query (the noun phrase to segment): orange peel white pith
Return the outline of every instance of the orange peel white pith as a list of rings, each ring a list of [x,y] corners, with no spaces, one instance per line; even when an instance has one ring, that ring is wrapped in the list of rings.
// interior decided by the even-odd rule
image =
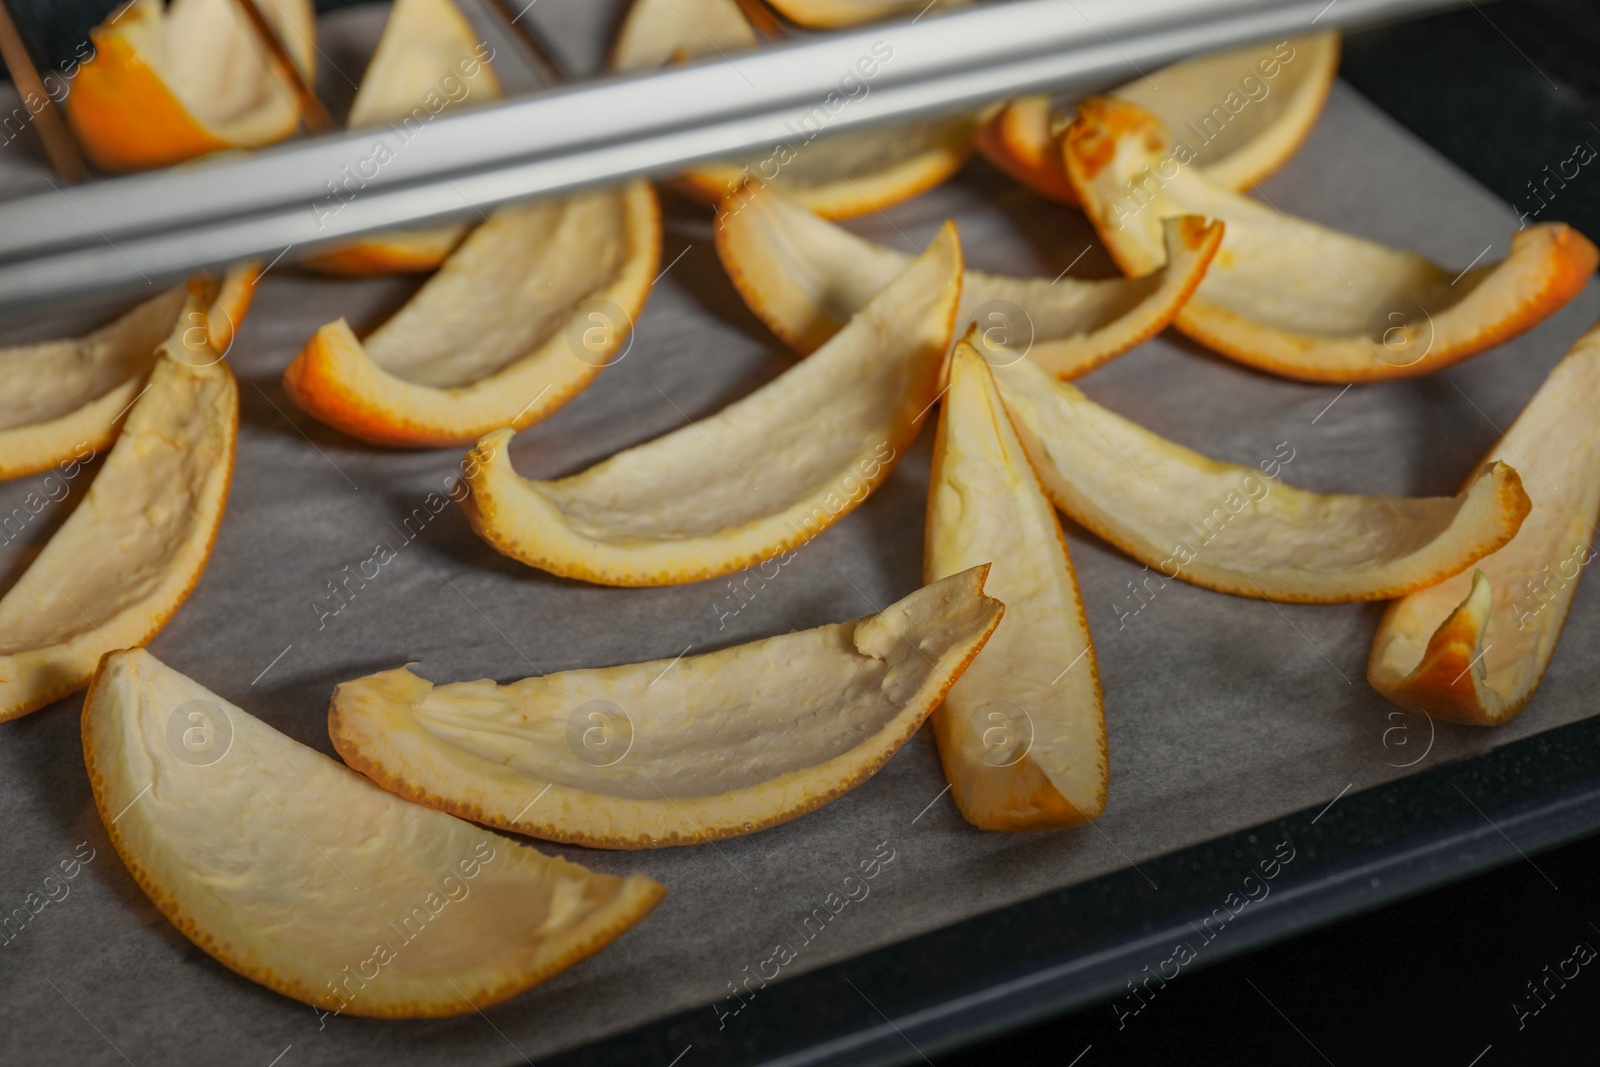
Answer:
[[[1017,335],[1009,347],[1015,353],[1026,336],[1025,356],[1059,377],[1077,377],[1119,355],[1162,330],[1199,283],[1222,238],[1222,228],[1194,217],[1169,220],[1165,234],[1167,258],[1162,266],[1141,278],[1101,280],[1018,278],[966,271],[957,329],[981,315],[980,332],[991,329],[990,317]],[[799,354],[808,354],[836,333],[912,256],[864,240],[768,190],[748,185],[723,201],[717,218],[717,248],[728,274],[751,309]],[[1002,321],[1013,317],[1012,304],[1022,312],[1021,322]]]
[[[200,332],[179,322],[166,344],[143,392],[127,416],[115,445],[79,504],[0,602],[0,721],[29,713],[87,684],[100,657],[109,650],[142,644],[156,634],[184,601],[204,570],[225,506],[231,478],[238,419],[237,387],[226,365]]]
[[[992,559],[987,591],[1007,605],[1005,615],[983,652],[952,687],[932,717],[940,755],[955,803],[968,821],[985,830],[1021,830],[1072,825],[1098,816],[1105,807],[1109,771],[1104,714],[1096,660],[1076,579],[1059,522],[1008,419],[988,366],[975,347],[963,340],[954,350],[930,479],[924,572],[929,582]]]
[[[1477,563],[1475,570],[1393,602],[1374,635],[1368,670],[1370,684],[1394,703],[1437,719],[1469,725],[1497,725],[1515,718],[1529,703],[1553,655],[1581,575],[1594,557],[1595,524],[1600,515],[1600,379],[1600,331],[1593,326],[1577,342],[1491,452],[1485,462],[1515,462],[1528,473],[1524,483],[1533,506],[1514,539]]]
[[[1340,46],[1338,33],[1325,33],[1201,56],[1169,66],[1111,91],[1111,95],[1133,102],[1175,129],[1191,128],[1198,131],[1194,165],[1219,185],[1240,191],[1273,173],[1293,154],[1318,120],[1337,72]],[[1071,204],[1079,203],[1065,172],[1057,140],[1072,118],[1053,109],[1049,97],[1042,94],[1016,98],[990,120],[978,136],[978,148],[995,165],[1041,194]]]
[[[915,259],[822,348],[766,385],[712,416],[615,455],[580,473],[554,481],[527,481],[513,470],[508,452],[512,431],[500,430],[481,440],[463,465],[472,490],[467,514],[478,534],[505,555],[559,575],[610,585],[663,585],[699,581],[751,566],[811,539],[859,505],[897,463],[935,399],[961,286],[961,252],[953,224],[946,223],[923,256]]]
[[[344,683],[335,688],[329,716],[329,733],[345,762],[409,800],[497,827],[558,841],[613,848],[649,848],[720,840],[780,824],[826,804],[869,778],[907,741],[983,646],[1002,616],[1003,605],[982,593],[987,565],[930,584],[874,615],[691,657],[528,678],[502,687],[489,680],[435,686],[404,667]]]
[[[1562,223],[1537,224],[1514,233],[1506,260],[1461,271],[1278,211],[1274,206],[1222,188],[1184,160],[1184,151],[1155,117],[1132,104],[1108,98],[1085,100],[1064,140],[1067,171],[1100,237],[1126,274],[1145,274],[1163,261],[1162,218],[1196,213],[1225,220],[1228,233],[1199,287],[1173,320],[1178,329],[1211,349],[1262,370],[1307,381],[1350,382],[1417,376],[1453,364],[1533,327],[1581,291],[1600,257],[1591,241]]]
[[[661,235],[658,205],[649,183],[637,180],[623,187],[499,209],[477,227],[402,309],[366,338],[359,339],[343,318],[321,328],[283,374],[284,389],[296,403],[323,422],[373,444],[420,447],[468,443],[499,427],[526,428],[571,401],[623,350],[648,295],[658,265]]]
[[[1161,574],[1236,595],[1286,601],[1325,603],[1387,599],[1430,586],[1458,573],[1510,541],[1529,512],[1528,496],[1517,471],[1500,461],[1481,468],[1457,497],[1417,498],[1314,493],[1281,483],[1281,449],[1259,469],[1211,460],[1096,405],[1072,385],[1052,380],[1025,361],[996,370],[1007,409],[1050,498],[1071,518]]]
[[[91,33],[95,55],[79,67],[63,104],[78,140],[92,161],[107,170],[126,171],[165,166],[222,149],[260,147],[282,140],[295,132],[300,120],[293,95],[270,68],[266,54],[235,0],[131,0]],[[308,83],[313,78],[315,22],[311,0],[255,0]]]
[[[330,1013],[386,1018],[442,1017],[477,1011],[516,995],[593,954],[643,918],[666,893],[646,876],[605,876],[394,796],[353,771],[280,733],[139,649],[108,653],[96,674],[81,715],[84,756],[97,808],[118,853],[151,902],[189,939],[235,973]]]

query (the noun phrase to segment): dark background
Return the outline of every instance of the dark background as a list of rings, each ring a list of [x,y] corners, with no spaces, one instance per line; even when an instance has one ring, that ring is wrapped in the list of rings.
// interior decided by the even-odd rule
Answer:
[[[1519,1022],[1511,1003],[1536,1007],[1525,986],[1570,957],[1580,939],[1600,951],[1600,838],[1593,837],[1221,963],[1185,971],[1121,1027],[1109,1003],[1102,1003],[970,1048],[936,1055],[939,1067],[1000,1063],[1046,1063],[1054,1065],[1150,1064],[1167,1057],[1184,1064],[1337,1064],[1410,1063],[1484,1067],[1515,1063],[1594,1062],[1595,1008],[1600,1005],[1600,966],[1590,965],[1546,999],[1546,1007]],[[1347,37],[1340,75],[1428,143],[1533,220],[1539,204],[1527,189],[1528,175],[1568,158],[1579,142],[1600,145],[1600,0],[1504,0]],[[116,0],[11,0],[10,6],[40,66],[60,65],[72,56],[91,26],[112,10]],[[1573,178],[1553,212],[1592,237],[1600,237],[1600,167]],[[319,0],[318,9],[348,6],[353,0]]]

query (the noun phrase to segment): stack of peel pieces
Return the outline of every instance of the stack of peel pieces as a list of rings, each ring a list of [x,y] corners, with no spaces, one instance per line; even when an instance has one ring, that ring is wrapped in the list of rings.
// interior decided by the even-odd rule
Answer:
[[[1427,587],[1458,573],[1511,540],[1529,513],[1529,500],[1518,472],[1503,462],[1491,462],[1477,472],[1455,498],[1408,498],[1314,493],[1288,486],[1256,469],[1212,460],[1166,439],[1093,403],[1074,386],[1053,380],[1025,361],[996,369],[1004,402],[1049,497],[1067,515],[1161,574],[1223,592],[1271,600],[1324,603],[1386,599]]]
[[[791,820],[834,800],[866,780],[906,743],[980,651],[1000,621],[1004,606],[984,594],[985,564],[932,583],[875,615],[693,657],[547,675],[500,686],[488,680],[437,686],[401,667],[337,686],[329,712],[329,734],[344,761],[402,797],[486,824],[561,842],[629,849],[691,844],[746,834]]]
[[[262,147],[293,134],[300,120],[293,95],[277,78],[236,0],[131,0],[91,33],[96,55],[79,69],[64,104],[74,133],[92,162],[106,170],[127,171],[166,166],[221,149]],[[308,83],[313,79],[315,52],[315,20],[311,0],[255,0]]]
[[[807,355],[830,338],[912,259],[909,255],[871,243],[814,215],[796,203],[752,183],[722,201],[716,233],[718,251],[727,272],[751,309],[798,354]],[[965,271],[957,324],[967,323],[997,301],[1017,307],[1026,318],[1026,357],[1061,378],[1076,377],[1120,355],[1164,329],[1198,285],[1223,237],[1222,227],[1195,216],[1165,220],[1165,263],[1140,278],[1087,281],[1068,277],[1027,279]]]
[[[1213,350],[1264,371],[1311,381],[1356,382],[1423,375],[1460,361],[1533,327],[1581,291],[1600,258],[1592,242],[1562,223],[1537,224],[1514,233],[1506,260],[1455,272],[1423,258],[1278,212],[1276,208],[1225,189],[1194,167],[1192,150],[1174,139],[1157,118],[1133,104],[1108,97],[1085,100],[1064,140],[1066,171],[1091,222],[1121,268],[1130,275],[1147,274],[1165,259],[1162,218],[1190,213],[1223,219],[1228,229],[1221,248],[1193,296],[1174,318],[1175,327]],[[1400,313],[1406,344],[1390,345],[1386,308]],[[1375,316],[1385,327],[1374,333]]]
[[[1112,95],[1140,106],[1172,128],[1196,131],[1193,165],[1219,186],[1242,191],[1276,171],[1292,155],[1316,123],[1336,75],[1340,50],[1338,34],[1332,32],[1200,56],[1162,69],[1112,91]],[[1052,109],[1048,96],[1036,95],[1011,100],[980,132],[976,145],[991,162],[1019,181],[1043,195],[1072,205],[1079,202],[1065,171],[1058,140],[1073,118]]]
[[[1004,409],[992,375],[980,352],[964,339],[955,348],[940,419],[929,494],[924,569],[929,582],[991,559],[990,589],[1006,606],[1006,614],[984,652],[955,684],[932,717],[940,754],[956,805],[969,822],[986,830],[1018,830],[1071,825],[1099,816],[1105,806],[1109,769],[1099,673],[1084,611],[1062,529]]]
[[[143,644],[164,626],[198,581],[212,547],[229,491],[238,421],[237,389],[233,377],[201,327],[192,327],[180,316],[106,460],[80,503],[0,602],[0,721],[24,715],[84,686],[104,652]],[[202,315],[200,303],[191,295],[187,310]]]
[[[1367,672],[1371,684],[1393,702],[1443,721],[1490,726],[1510,721],[1528,705],[1549,664],[1584,567],[1595,557],[1592,545],[1600,512],[1600,425],[1594,417],[1600,401],[1600,328],[1597,324],[1581,336],[1485,461],[1513,460],[1530,473],[1525,484],[1533,505],[1527,518],[1511,542],[1480,561],[1470,576],[1463,574],[1394,602],[1385,614],[1374,638]]]
[[[543,419],[576,397],[621,351],[648,296],[658,264],[661,238],[659,211],[652,188],[636,180],[623,187],[499,209],[474,230],[402,309],[362,341],[342,318],[321,328],[284,372],[284,389],[298,405],[325,423],[370,443],[401,447],[429,447],[469,443],[500,427],[522,429]]]
[[[240,975],[328,1012],[383,1018],[441,1017],[482,1010],[544,981],[602,948],[649,913],[665,895],[664,887],[642,875],[600,875],[382,791],[357,773],[278,732],[139,649],[106,654],[83,706],[83,754],[97,807],[112,842],[138,884],[167,918],[194,943]]]
[[[481,537],[503,554],[553,573],[602,584],[633,586],[679,584],[720,576],[766,560],[811,539],[859,505],[888,474],[917,433],[936,397],[961,289],[962,259],[955,228],[947,222],[922,256],[912,260],[815,354],[720,413],[613,456],[586,471],[555,481],[529,481],[515,473],[508,454],[512,431],[503,429],[480,440],[464,462],[470,522]]]

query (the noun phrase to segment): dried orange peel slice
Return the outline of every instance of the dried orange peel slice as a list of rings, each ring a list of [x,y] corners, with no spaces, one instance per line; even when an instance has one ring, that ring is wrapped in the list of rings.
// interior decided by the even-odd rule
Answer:
[[[489,680],[435,686],[402,667],[338,685],[329,712],[329,734],[345,761],[402,797],[476,821],[552,840],[611,848],[652,848],[737,837],[797,818],[838,798],[870,777],[913,735],[994,631],[1004,607],[983,593],[986,565],[932,583],[874,615],[691,657],[528,678],[502,687]]]
[[[229,271],[206,308],[190,305],[181,286],[138,305],[104,327],[83,337],[0,349],[0,480],[12,479],[90,457],[109,445],[157,361],[159,347],[180,323],[186,331],[198,329],[217,352],[226,352],[251,303],[258,271],[254,264]]]
[[[1006,407],[1049,496],[1070,517],[1162,575],[1235,595],[1285,601],[1325,603],[1387,599],[1437,584],[1507,544],[1528,514],[1529,500],[1517,471],[1500,461],[1481,469],[1457,497],[1415,498],[1312,493],[1280,482],[1282,447],[1258,469],[1210,460],[1096,405],[1072,385],[1055,381],[1025,361],[996,369]]]
[[[658,263],[661,237],[659,213],[653,189],[641,179],[623,187],[501,209],[477,228],[403,308],[362,341],[343,319],[322,327],[285,371],[283,385],[294,402],[325,423],[370,443],[411,448],[468,443],[499,427],[526,428],[568,403],[620,353],[647,298]]]
[[[715,204],[747,182],[767,183],[825,218],[845,218],[872,212],[918,195],[951,177],[969,159],[980,119],[964,116],[830,135],[826,129],[845,104],[869,91],[868,82],[893,55],[892,45],[880,41],[841,79],[840,89],[793,123],[794,136],[765,154],[732,162],[699,165],[678,178],[677,185],[690,195]],[[641,70],[687,59],[723,55],[757,45],[759,38],[735,0],[634,0],[611,56],[614,69]],[[894,13],[885,8],[865,15],[868,20]]]
[[[1533,508],[1513,541],[1478,562],[1475,570],[1405,597],[1391,604],[1374,635],[1367,679],[1390,701],[1441,720],[1470,725],[1500,725],[1517,716],[1531,700],[1553,655],[1582,572],[1595,555],[1592,545],[1600,512],[1600,431],[1593,416],[1600,399],[1600,331],[1593,326],[1577,342],[1491,452],[1485,462],[1513,461],[1529,473],[1525,483]]]
[[[1564,224],[1538,224],[1514,233],[1506,260],[1461,271],[1305,220],[1225,189],[1183,161],[1185,153],[1154,116],[1130,103],[1099,97],[1084,102],[1064,141],[1067,171],[1100,237],[1126,274],[1144,274],[1164,258],[1162,218],[1196,213],[1226,220],[1224,244],[1195,293],[1173,320],[1180,331],[1230,358],[1276,374],[1312,381],[1352,382],[1424,375],[1469,357],[1536,325],[1581,291],[1600,257],[1591,241]]]
[[[243,977],[328,1012],[383,1018],[439,1017],[468,1013],[515,996],[598,951],[645,916],[665,896],[665,888],[640,874],[624,878],[600,874],[399,798],[338,763],[273,729],[140,649],[108,653],[96,674],[82,714],[84,755],[96,804],[111,840],[135,880],[164,916],[197,946]]]
[[[1277,42],[1258,44],[1183,61],[1113,90],[1111,94],[1146,109],[1172,129],[1197,130],[1194,164],[1215,183],[1239,191],[1275,172],[1299,147],[1320,116],[1338,69],[1340,38],[1335,32]],[[1016,98],[986,124],[976,141],[980,151],[996,166],[1041,194],[1068,203],[1079,203],[1064,170],[1058,139],[1072,118],[1053,109],[1045,94]]]
[[[95,165],[117,172],[166,166],[222,149],[259,147],[285,139],[296,130],[299,120],[294,98],[269,67],[266,56],[234,0],[131,0],[91,33],[96,55],[80,67],[64,104],[80,144]],[[308,82],[314,74],[315,22],[311,0],[255,0]]]
[[[955,346],[941,413],[930,486],[924,571],[929,582],[966,569],[976,561],[994,561],[986,590],[1006,604],[1006,613],[983,652],[953,686],[933,715],[934,731],[954,801],[966,819],[983,830],[1021,830],[1072,825],[1098,816],[1104,810],[1108,781],[1106,731],[1095,655],[1076,579],[1058,519],[1005,412],[991,372],[977,349],[964,340]]]
[[[392,122],[403,138],[414,137],[432,118],[460,107],[500,99],[503,90],[480,46],[479,35],[451,0],[395,0],[381,37],[359,87],[347,120],[353,130]],[[467,222],[425,228],[383,231],[328,248],[299,261],[302,266],[337,275],[363,275],[436,270],[472,227]]]
[[[967,0],[862,0],[768,0],[769,5],[785,18],[798,25],[810,28],[825,29],[851,27],[900,16],[915,15],[929,8],[942,9],[965,6]]]
[[[0,602],[0,721],[28,714],[86,685],[106,651],[143,644],[161,629],[188,596],[206,565],[229,492],[238,419],[237,387],[226,365],[200,331],[179,322],[166,342],[144,390],[124,422],[118,439],[83,499]]]
[[[701,581],[750,566],[810,540],[859,505],[893,469],[936,397],[961,285],[961,252],[954,225],[947,222],[923,256],[914,260],[814,355],[715,415],[613,456],[581,473],[554,481],[529,481],[515,473],[507,451],[513,431],[499,430],[480,441],[463,463],[470,488],[467,514],[478,535],[505,555],[559,575],[610,585],[649,586]]]
[[[966,271],[957,323],[979,320],[982,331],[999,324],[1017,331],[1010,350],[1024,350],[1027,357],[1059,377],[1075,377],[1107,362],[1163,329],[1197,286],[1222,239],[1222,226],[1193,217],[1169,220],[1166,229],[1166,264],[1142,278],[1101,280],[1016,278]],[[718,252],[729,275],[751,309],[797,352],[806,355],[832,336],[910,260],[910,256],[864,240],[768,190],[748,185],[721,204],[716,234]],[[1023,320],[1009,323],[1013,307],[1021,310]]]

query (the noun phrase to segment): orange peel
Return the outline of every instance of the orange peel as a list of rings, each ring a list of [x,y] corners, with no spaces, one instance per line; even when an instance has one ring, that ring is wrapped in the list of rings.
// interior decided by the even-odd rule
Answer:
[[[1276,208],[1225,189],[1185,162],[1184,151],[1155,117],[1132,104],[1107,98],[1085,100],[1064,141],[1067,171],[1101,239],[1126,274],[1145,274],[1164,257],[1161,220],[1173,215],[1200,214],[1225,220],[1228,229],[1221,248],[1196,292],[1173,320],[1177,329],[1225,356],[1272,373],[1310,381],[1351,382],[1418,376],[1451,365],[1533,327],[1581,291],[1600,257],[1591,241],[1562,223],[1537,224],[1514,233],[1506,260],[1457,272],[1421,257],[1281,213]]]
[[[0,480],[12,479],[95,454],[112,442],[125,415],[144,386],[164,342],[181,320],[186,330],[201,328],[214,351],[226,352],[251,303],[259,270],[254,263],[228,271],[205,309],[189,304],[180,286],[141,303],[107,325],[83,337],[0,349]]]
[[[915,15],[930,8],[950,8],[966,6],[965,0],[861,0],[768,0],[769,5],[785,18],[800,26],[819,29],[845,28],[907,15]]]
[[[203,154],[226,149],[259,147],[281,141],[295,132],[300,120],[292,93],[279,81],[235,0],[130,0],[91,33],[96,55],[80,67],[65,102],[68,118],[84,151],[97,166],[114,172],[169,166]],[[311,0],[255,0],[308,82],[314,74],[315,22]]]
[[[406,799],[496,827],[557,841],[611,848],[653,848],[727,839],[781,824],[825,805],[865,781],[905,744],[983,647],[1005,609],[983,593],[986,565],[932,583],[874,615],[681,659],[550,674],[499,686],[489,679],[438,686],[402,668],[339,684],[329,714],[329,734],[345,762]]]
[[[1169,579],[1178,579],[1226,593],[1279,601],[1326,603],[1388,599],[1431,586],[1457,574],[1510,541],[1528,514],[1529,499],[1517,471],[1500,461],[1481,468],[1456,497],[1416,498],[1313,493],[1281,483],[1279,460],[1264,460],[1259,469],[1211,460],[1096,405],[1070,384],[1054,381],[1025,361],[996,370],[1005,404],[1048,495],[1066,515]]]
[[[1270,44],[1258,44],[1185,60],[1111,91],[1112,95],[1139,105],[1175,129],[1191,125],[1208,139],[1196,150],[1194,163],[1212,182],[1239,191],[1275,172],[1297,150],[1319,118],[1338,70],[1340,36],[1332,32]],[[981,153],[1004,172],[1043,195],[1072,205],[1079,202],[1064,169],[1058,140],[1072,118],[1053,109],[1049,97],[1041,94],[1016,98],[986,124],[976,140]]]
[[[720,413],[615,455],[583,472],[556,481],[529,481],[514,472],[508,453],[512,430],[502,429],[480,440],[463,463],[471,492],[466,512],[477,534],[503,554],[552,573],[607,585],[652,586],[704,580],[754,565],[811,539],[859,505],[888,474],[913,439],[936,396],[961,288],[961,250],[953,224],[946,223],[922,257],[915,259],[815,354]]]
[[[976,347],[964,340],[955,346],[940,418],[929,493],[924,574],[928,582],[964,570],[980,560],[994,560],[987,591],[1006,604],[1006,613],[982,653],[952,687],[933,715],[934,733],[955,804],[969,823],[988,830],[1022,830],[1073,825],[1097,817],[1105,807],[1109,772],[1103,704],[1094,650],[1073,567],[1059,521],[1006,414],[991,372]]]
[[[473,1012],[521,993],[603,948],[650,912],[667,891],[648,877],[599,874],[387,793],[353,771],[282,734],[139,649],[109,652],[100,664],[81,714],[84,756],[96,805],[114,846],[141,889],[179,932],[218,961],[251,981],[328,1012],[382,1018],[441,1017]]]
[[[287,395],[316,418],[357,438],[380,445],[423,447],[471,443],[497,427],[527,428],[571,401],[622,351],[648,295],[659,260],[661,233],[657,200],[649,184],[639,179],[621,188],[499,209],[474,231],[400,311],[362,341],[343,319],[321,327],[283,374]]]
[[[0,602],[0,722],[28,714],[86,685],[106,651],[143,644],[158,632],[182,604],[203,572],[225,507],[231,478],[238,417],[237,387],[227,367],[200,330],[177,323],[107,458],[82,500]]]
[[[1600,512],[1600,433],[1593,416],[1600,399],[1600,330],[1592,326],[1577,342],[1489,454],[1486,463],[1514,460],[1529,473],[1526,483],[1532,510],[1512,541],[1479,562],[1472,575],[1460,575],[1391,603],[1375,634],[1368,666],[1369,683],[1392,702],[1435,719],[1462,724],[1489,726],[1507,723],[1525,709],[1538,688],[1558,642],[1583,570],[1595,555],[1592,545]]]
[[[735,53],[756,47],[760,39],[736,0],[634,0],[623,21],[611,53],[610,66],[615,70],[627,72],[648,70],[674,63],[691,56],[712,53]]]
[[[1009,328],[1028,341],[1025,356],[1059,377],[1079,377],[1163,330],[1197,286],[1222,239],[1222,226],[1193,217],[1167,221],[1165,237],[1168,254],[1164,265],[1142,278],[1101,280],[1016,278],[966,271],[958,325],[980,317],[988,348],[992,327]],[[717,250],[730,277],[751,309],[798,354],[808,354],[834,334],[912,258],[868,241],[822,219],[769,190],[748,186],[722,202],[716,232]],[[1009,304],[1019,308],[1026,320],[1012,324]],[[1001,302],[1003,310],[991,310],[991,302]]]
[[[487,59],[479,52],[479,35],[451,0],[395,0],[381,37],[362,79],[347,120],[351,130],[393,123],[404,129],[419,128],[439,113],[473,101],[493,101],[503,96],[502,88]],[[382,231],[324,249],[301,260],[299,265],[338,276],[431,271],[443,262],[472,227],[467,222],[440,226]]]

